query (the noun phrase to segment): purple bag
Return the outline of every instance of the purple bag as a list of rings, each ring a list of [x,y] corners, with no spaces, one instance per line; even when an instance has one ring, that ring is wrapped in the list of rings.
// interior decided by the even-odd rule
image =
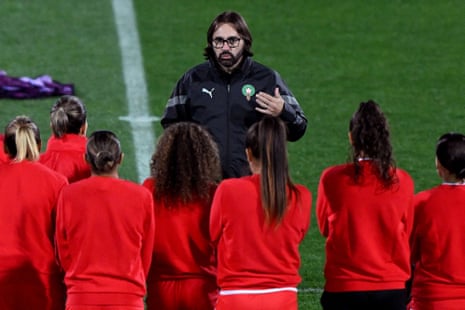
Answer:
[[[63,84],[57,81],[53,80],[51,76],[45,75],[41,75],[34,78],[26,77],[12,77],[7,75],[5,71],[0,71],[0,98],[25,99],[59,96],[66,95],[74,95],[74,84]]]

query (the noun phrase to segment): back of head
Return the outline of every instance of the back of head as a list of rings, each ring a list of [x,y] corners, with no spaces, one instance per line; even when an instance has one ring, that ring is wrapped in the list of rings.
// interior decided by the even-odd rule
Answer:
[[[270,223],[279,223],[284,215],[288,201],[288,189],[291,194],[296,192],[295,187],[290,178],[288,166],[287,149],[287,129],[283,121],[279,118],[266,116],[261,120],[250,127],[246,136],[246,148],[250,151],[252,156],[260,165],[260,171],[261,193],[262,203],[267,219]]]
[[[68,133],[75,134],[80,134],[81,128],[85,125],[87,118],[87,112],[85,107],[81,100],[77,97],[68,95],[66,95],[59,98],[52,107],[50,114],[50,119],[52,131],[55,137],[59,138]]]
[[[458,133],[446,133],[439,138],[437,143],[436,150],[436,157],[440,164],[451,173],[455,175],[457,179],[465,179],[465,135]]]
[[[383,183],[387,186],[393,183],[393,175],[394,161],[392,157],[392,148],[390,140],[390,133],[387,120],[379,105],[370,99],[369,101],[360,103],[358,110],[354,114],[351,119],[349,125],[353,153],[352,158],[356,168],[356,180],[359,175],[359,160],[365,158],[373,160],[376,166],[378,173]]]
[[[223,24],[229,24],[233,25],[235,29],[240,36],[244,43],[244,48],[243,55],[247,57],[248,56],[254,56],[251,50],[252,44],[252,36],[250,32],[249,28],[245,20],[238,12],[230,11],[225,11],[215,17],[208,29],[207,34],[207,46],[204,51],[204,56],[208,59],[215,59],[215,55],[212,44],[214,32]]]
[[[37,126],[28,116],[18,116],[10,122],[5,128],[4,141],[4,149],[8,156],[18,162],[25,160],[34,161],[38,161],[40,154],[40,149],[41,141],[39,128]]]
[[[90,136],[87,142],[86,153],[86,160],[91,166],[92,171],[94,174],[101,175],[112,173],[120,163],[122,158],[122,154],[120,142],[115,134],[110,131],[102,130],[100,131],[94,131]]]
[[[187,122],[182,122],[169,125],[159,139],[155,152],[152,157],[151,166],[151,170],[152,176],[156,179],[155,198],[157,201],[164,200],[167,206],[176,205],[176,202],[187,203],[195,199],[199,199],[207,203],[210,203],[212,185],[216,184],[221,178],[221,168],[218,149],[216,144],[207,130],[198,124]]]

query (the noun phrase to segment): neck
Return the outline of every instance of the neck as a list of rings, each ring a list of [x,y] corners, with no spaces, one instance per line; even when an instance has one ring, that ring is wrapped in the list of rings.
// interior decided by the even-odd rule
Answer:
[[[464,180],[465,179],[460,179],[453,177],[449,177],[451,178],[444,178],[443,180],[443,184],[455,185],[459,185],[461,184],[465,185]]]
[[[115,178],[119,178],[118,172],[117,171],[113,171],[106,173],[97,173],[93,171],[91,173],[92,176],[109,177]]]
[[[261,170],[261,165],[257,163],[254,161],[250,162],[249,163],[250,169],[253,174],[260,174]]]

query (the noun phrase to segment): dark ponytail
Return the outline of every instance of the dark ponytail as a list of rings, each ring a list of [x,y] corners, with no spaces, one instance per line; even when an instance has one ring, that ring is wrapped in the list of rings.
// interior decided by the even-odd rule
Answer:
[[[389,127],[386,117],[376,102],[369,100],[370,101],[360,103],[358,110],[354,114],[349,123],[349,129],[352,141],[352,158],[355,168],[355,181],[357,181],[360,175],[360,166],[359,159],[364,158],[370,158],[375,165],[376,172],[386,188],[390,186],[395,182],[395,164],[393,158]]]
[[[287,130],[285,125],[281,119],[274,117],[264,117],[262,120],[252,125],[248,131],[246,138],[246,148],[250,150],[252,156],[260,162],[261,166],[260,176],[262,205],[267,219],[269,223],[279,223],[282,219],[285,213],[290,195],[298,193],[289,175],[287,152]]]
[[[120,142],[114,132],[102,130],[103,131],[96,131],[91,134],[87,142],[86,153],[86,160],[91,166],[93,172],[98,175],[105,174],[112,172],[121,161],[122,152],[121,149]]]

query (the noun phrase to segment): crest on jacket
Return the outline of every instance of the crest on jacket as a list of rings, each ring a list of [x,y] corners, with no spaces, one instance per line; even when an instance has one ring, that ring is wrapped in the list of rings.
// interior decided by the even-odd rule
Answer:
[[[247,101],[250,101],[250,99],[254,94],[255,96],[255,87],[253,85],[249,84],[245,84],[242,88],[242,94],[246,97]]]

